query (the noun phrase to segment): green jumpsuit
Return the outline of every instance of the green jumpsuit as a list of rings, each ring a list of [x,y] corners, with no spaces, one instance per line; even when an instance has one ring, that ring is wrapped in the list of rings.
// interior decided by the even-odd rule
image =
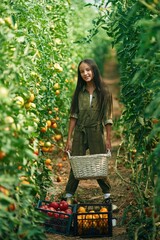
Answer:
[[[72,150],[71,154],[74,156],[78,156],[85,155],[87,150],[89,150],[89,153],[92,154],[106,153],[106,147],[104,139],[104,126],[107,124],[112,124],[112,116],[107,116],[107,109],[104,115],[103,120],[100,120],[100,111],[98,105],[98,98],[96,90],[93,92],[91,104],[90,101],[90,95],[88,91],[84,88],[79,94],[78,103],[79,109],[73,114],[70,116],[77,119],[76,125],[74,131],[72,146]],[[66,193],[74,194],[79,184],[79,180],[75,179],[71,168],[67,185],[66,186]],[[111,187],[107,178],[105,179],[97,179],[97,181],[102,190],[103,193],[109,193]]]

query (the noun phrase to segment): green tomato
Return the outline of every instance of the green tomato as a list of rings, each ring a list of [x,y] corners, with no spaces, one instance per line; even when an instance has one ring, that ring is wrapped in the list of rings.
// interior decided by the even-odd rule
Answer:
[[[49,141],[45,143],[46,148],[47,147],[51,147],[51,141],[50,143]]]

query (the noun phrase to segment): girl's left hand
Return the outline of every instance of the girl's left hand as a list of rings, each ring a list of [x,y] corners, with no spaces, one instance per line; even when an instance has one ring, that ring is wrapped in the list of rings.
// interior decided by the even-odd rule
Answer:
[[[111,141],[109,140],[107,140],[106,145],[106,150],[109,150],[107,149],[111,150]]]
[[[67,140],[65,148],[66,153],[67,151],[71,151],[72,145],[71,141],[69,140]]]

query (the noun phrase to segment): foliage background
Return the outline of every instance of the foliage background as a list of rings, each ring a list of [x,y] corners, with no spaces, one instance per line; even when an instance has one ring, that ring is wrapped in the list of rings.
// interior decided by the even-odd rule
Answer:
[[[129,239],[158,239],[158,223],[160,186],[159,164],[160,148],[159,138],[160,136],[160,120],[159,108],[160,104],[159,91],[159,70],[160,36],[159,27],[160,3],[156,0],[145,1],[141,0],[133,1],[117,1],[112,0],[108,1],[96,1],[93,5],[97,7],[98,11],[102,13],[96,28],[101,27],[106,30],[106,34],[112,38],[112,45],[116,48],[118,61],[120,68],[121,102],[124,104],[124,110],[121,118],[119,122],[119,126],[121,130],[123,142],[119,150],[124,149],[126,154],[125,162],[125,166],[132,169],[132,175],[130,179],[130,185],[132,186],[135,196],[135,204],[132,206],[127,206],[124,216],[124,222],[127,218],[128,226]],[[117,161],[120,161],[122,155],[118,152]]]

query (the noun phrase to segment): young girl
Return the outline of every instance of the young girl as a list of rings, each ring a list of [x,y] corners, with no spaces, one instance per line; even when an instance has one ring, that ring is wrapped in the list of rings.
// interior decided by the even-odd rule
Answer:
[[[71,105],[71,110],[67,141],[66,144],[65,151],[70,151],[73,156],[85,155],[87,150],[89,150],[90,154],[95,154],[106,153],[106,151],[111,149],[111,137],[112,115],[112,97],[108,90],[102,83],[102,81],[99,70],[96,64],[93,60],[89,59],[85,59],[80,62],[78,66],[78,79],[76,88],[73,97]],[[79,180],[75,179],[72,169],[71,169],[67,185],[66,186],[66,197],[68,202],[70,202],[78,186]],[[101,188],[107,203],[110,203],[110,185],[108,179],[97,179],[98,184]],[[104,137],[104,128],[106,131],[106,140]],[[71,142],[72,138],[73,134],[73,142]]]

